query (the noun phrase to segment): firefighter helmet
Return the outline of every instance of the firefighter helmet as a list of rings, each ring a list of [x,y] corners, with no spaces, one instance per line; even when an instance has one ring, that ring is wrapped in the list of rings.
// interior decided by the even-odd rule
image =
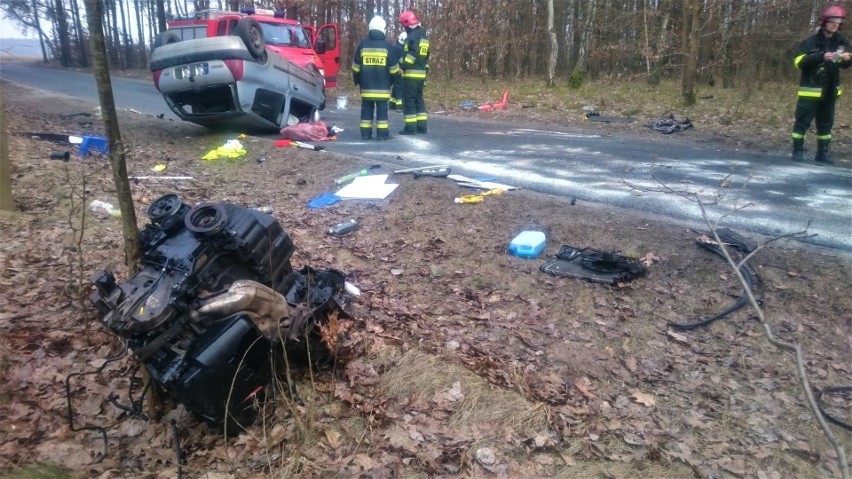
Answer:
[[[845,19],[846,11],[842,6],[834,4],[828,7],[821,12],[819,19],[819,25],[824,25],[826,21],[830,18],[839,18],[841,24]]]
[[[416,16],[413,12],[409,10],[402,13],[399,18],[399,23],[405,28],[409,28],[420,23]]]
[[[384,34],[386,27],[386,22],[381,16],[376,16],[371,19],[368,26],[369,30],[376,30],[380,31]]]
[[[398,41],[400,44],[404,44],[406,42],[407,36],[407,32],[404,31],[400,33],[398,37]]]

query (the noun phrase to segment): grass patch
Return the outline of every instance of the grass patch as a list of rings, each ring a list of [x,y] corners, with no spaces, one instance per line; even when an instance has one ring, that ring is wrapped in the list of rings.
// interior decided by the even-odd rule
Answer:
[[[29,465],[15,468],[9,471],[4,471],[0,472],[0,479],[64,479],[72,477],[67,471],[59,467],[48,465]]]
[[[413,348],[397,357],[393,365],[382,377],[380,384],[389,396],[405,396],[413,394],[428,399],[438,392],[450,389],[455,381],[461,382],[461,389],[464,396],[448,420],[453,429],[490,422],[512,427],[516,432],[531,434],[547,427],[547,410],[543,405],[530,402],[517,393],[493,386],[484,379],[465,368],[439,357]]]

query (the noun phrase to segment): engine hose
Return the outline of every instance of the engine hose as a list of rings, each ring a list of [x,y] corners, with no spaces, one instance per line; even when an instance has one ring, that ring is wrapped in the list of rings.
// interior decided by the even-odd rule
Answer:
[[[693,330],[710,324],[715,321],[720,319],[740,309],[748,304],[748,294],[744,291],[743,295],[732,305],[726,309],[714,315],[709,318],[692,323],[686,323],[668,322],[667,325],[673,329],[682,330]],[[753,275],[749,269],[741,266],[740,270],[745,280],[747,287],[747,291],[751,291],[753,287],[754,283]]]
[[[710,324],[740,309],[748,304],[748,293],[753,292],[755,279],[755,275],[746,264],[742,264],[738,268],[744,279],[746,284],[743,293],[735,303],[721,312],[709,318],[692,323],[667,322],[667,326],[677,330],[693,330]],[[724,229],[718,231],[724,242],[739,252],[750,253],[754,248],[747,244],[748,241],[730,230]],[[725,259],[722,247],[715,243],[710,243],[703,241],[695,241],[699,246]],[[762,306],[762,301],[758,300],[758,304]],[[706,236],[710,236],[709,232]]]
[[[817,406],[820,412],[826,420],[847,430],[848,431],[852,431],[852,425],[851,425],[832,416],[825,411],[822,406],[822,402],[821,400],[824,393],[837,393],[852,394],[852,386],[841,386],[839,387],[833,387],[822,389],[818,389],[816,392],[816,396]]]
[[[108,450],[108,441],[106,429],[100,426],[86,425],[78,427],[74,425],[74,418],[72,405],[71,388],[71,377],[99,374],[106,368],[106,366],[125,357],[129,349],[129,345],[125,341],[123,351],[115,356],[107,358],[103,364],[95,370],[79,373],[72,373],[65,377],[65,384],[68,420],[71,431],[75,431],[90,430],[100,432],[104,442],[104,453],[95,463],[100,463],[107,456]]]

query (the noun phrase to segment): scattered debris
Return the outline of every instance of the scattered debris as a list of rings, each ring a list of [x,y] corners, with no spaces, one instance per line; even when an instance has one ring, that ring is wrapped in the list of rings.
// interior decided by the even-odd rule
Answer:
[[[337,236],[341,236],[349,233],[359,228],[359,223],[355,219],[352,219],[333,225],[328,231],[329,234]]]
[[[166,169],[167,167],[167,165],[160,163],[162,164],[158,164],[151,168],[151,170],[156,172],[160,172]]]
[[[583,115],[583,119],[589,121],[595,122],[610,123],[633,123],[636,119],[635,117],[623,116],[609,116],[601,115],[596,112],[591,112]]]
[[[148,180],[152,179],[167,180],[193,180],[193,177],[189,176],[130,176],[129,179],[134,180]]]
[[[280,132],[284,139],[295,140],[314,141],[335,140],[336,136],[332,129],[324,121],[317,121],[313,122],[302,122],[287,126],[281,129]]]
[[[348,183],[352,181],[356,178],[360,176],[365,176],[369,174],[370,170],[377,169],[381,168],[381,165],[376,164],[360,170],[357,172],[335,179],[335,185],[342,185]]]
[[[544,232],[538,231],[523,231],[511,240],[508,250],[509,254],[524,258],[532,259],[537,257],[544,249],[546,245],[546,237]]]
[[[499,102],[490,102],[484,105],[478,107],[479,111],[491,111],[501,109],[505,109],[508,103],[509,99],[509,93],[506,89],[503,94],[502,100]]]
[[[415,179],[423,176],[434,177],[448,177],[451,171],[449,167],[445,165],[439,165],[437,166],[431,166],[415,168],[411,168],[399,170],[395,170],[393,174],[412,174]]]
[[[680,120],[676,119],[673,113],[669,113],[645,125],[646,127],[664,134],[668,134],[692,128],[693,126],[692,122],[687,118],[682,119]]]
[[[335,193],[338,197],[352,199],[384,199],[400,185],[385,183],[388,177],[387,173],[382,175],[378,175],[358,176],[349,184],[345,186]]]
[[[110,203],[104,202],[99,200],[95,200],[90,203],[90,208],[93,212],[97,212],[102,211],[111,216],[118,217],[122,216],[120,210]]]
[[[482,203],[486,196],[500,195],[507,190],[496,188],[477,194],[473,194],[463,195],[454,199],[454,203],[461,204],[473,204]]]
[[[509,191],[519,189],[518,187],[487,181],[481,181],[461,175],[453,174],[448,176],[448,178],[456,182],[460,186],[489,190],[498,189]]]
[[[58,151],[56,152],[51,152],[50,155],[50,159],[53,160],[59,160],[66,161],[66,162],[70,160],[70,151],[66,151],[62,152]]]
[[[563,245],[555,257],[549,260],[540,266],[541,271],[559,276],[570,277],[588,280],[594,282],[613,285],[631,280],[646,274],[647,270],[638,260],[628,258],[612,251],[604,251],[587,248],[580,249],[572,246]]]
[[[227,141],[225,144],[215,149],[211,150],[202,157],[202,160],[232,159],[237,159],[241,158],[247,154],[247,152],[240,141],[236,139],[232,139]]]
[[[342,200],[342,198],[334,194],[326,192],[319,195],[315,197],[308,201],[307,206],[311,208],[323,208],[334,204]]]

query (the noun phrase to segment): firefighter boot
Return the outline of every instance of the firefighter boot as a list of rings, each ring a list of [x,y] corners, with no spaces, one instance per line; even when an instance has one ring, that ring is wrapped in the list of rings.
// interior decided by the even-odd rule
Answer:
[[[418,134],[426,134],[427,132],[427,120],[424,120],[418,119],[417,122],[416,130]]]
[[[799,162],[804,162],[804,149],[803,151],[804,143],[804,138],[794,138],[793,141],[792,157],[792,161]]]
[[[819,163],[834,164],[834,161],[831,159],[829,150],[831,139],[823,140],[818,140],[817,151],[815,158],[815,161]]]

